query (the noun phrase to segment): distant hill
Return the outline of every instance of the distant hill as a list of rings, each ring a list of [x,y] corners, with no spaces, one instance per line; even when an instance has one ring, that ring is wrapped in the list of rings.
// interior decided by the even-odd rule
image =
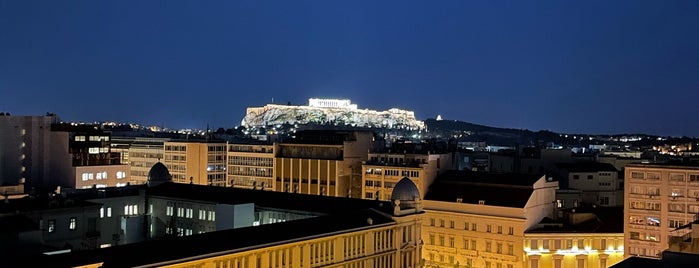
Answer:
[[[562,137],[559,133],[544,130],[536,132],[524,129],[500,128],[453,120],[444,120],[426,119],[425,123],[429,136],[437,138],[453,138],[462,141],[483,141],[493,145],[511,146],[518,145],[532,145],[550,142],[558,143],[565,142],[566,139]]]

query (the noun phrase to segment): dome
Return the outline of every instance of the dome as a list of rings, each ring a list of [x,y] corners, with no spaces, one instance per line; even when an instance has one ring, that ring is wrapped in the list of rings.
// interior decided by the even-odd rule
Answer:
[[[172,178],[166,166],[160,162],[157,163],[151,168],[148,174],[148,180],[147,182],[148,186],[154,186],[161,183],[171,181]]]
[[[421,197],[420,193],[417,187],[414,182],[407,177],[402,178],[394,187],[393,192],[392,190],[391,200],[400,200],[402,204],[404,201],[412,202]]]

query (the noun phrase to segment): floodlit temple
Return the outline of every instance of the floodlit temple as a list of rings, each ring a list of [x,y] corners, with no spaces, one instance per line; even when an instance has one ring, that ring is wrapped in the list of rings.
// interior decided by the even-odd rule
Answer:
[[[247,127],[257,127],[273,125],[278,125],[287,123],[294,124],[304,124],[308,123],[342,125],[349,125],[359,127],[372,127],[398,129],[408,129],[413,130],[424,129],[424,122],[416,119],[413,111],[392,108],[386,111],[381,111],[365,109],[359,109],[357,104],[352,104],[350,99],[328,99],[310,98],[307,106],[268,104],[262,107],[248,107],[244,118],[240,124]]]

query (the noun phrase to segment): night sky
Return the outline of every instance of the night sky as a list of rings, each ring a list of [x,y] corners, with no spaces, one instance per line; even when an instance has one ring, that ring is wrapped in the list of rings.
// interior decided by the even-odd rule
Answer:
[[[393,107],[415,110],[419,119],[435,118],[438,113],[447,119],[504,127],[592,134],[636,133],[699,136],[699,113],[696,108],[699,95],[699,1],[464,1],[261,1],[257,0],[193,1],[54,1],[0,0],[0,111],[20,115],[38,115],[53,111],[66,121],[121,121],[181,128],[231,127],[239,125],[247,106],[261,106],[269,102],[305,104],[309,97],[349,98],[363,108],[384,110]]]

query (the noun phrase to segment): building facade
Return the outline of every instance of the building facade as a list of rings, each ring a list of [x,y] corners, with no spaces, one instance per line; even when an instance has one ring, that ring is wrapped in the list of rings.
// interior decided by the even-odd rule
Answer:
[[[450,168],[450,154],[434,154],[380,153],[369,153],[368,160],[362,166],[362,197],[366,199],[389,200],[392,194],[393,188],[400,179],[407,177],[411,179],[418,187],[423,199],[429,186],[439,174]]]
[[[163,162],[171,172],[173,182],[184,183],[189,183],[202,185],[227,186],[226,179],[226,143],[215,141],[164,141]]]
[[[424,202],[425,214],[422,237],[425,244],[422,254],[424,261],[424,267],[477,267],[504,268],[527,267],[525,261],[525,232],[535,227],[543,218],[553,216],[555,191],[558,186],[557,181],[549,181],[543,176],[515,174],[498,174],[475,172],[463,172],[449,171],[437,179],[428,192]]]
[[[270,190],[274,191],[276,184],[274,183],[275,173],[275,162],[274,145],[261,143],[252,144],[248,143],[229,143],[227,146],[227,180],[230,185],[237,188],[253,189]]]
[[[354,131],[352,132],[310,132],[302,134],[292,142],[279,143],[274,147],[275,160],[274,164],[276,180],[274,187],[275,191],[347,197],[361,198],[362,188],[362,162],[367,160],[367,154],[373,145],[373,133]]]
[[[626,219],[624,233],[625,256],[637,256],[655,258],[659,258],[662,251],[668,248],[670,231],[693,221],[695,215],[699,213],[699,166],[686,166],[663,164],[631,164],[626,166],[625,173],[625,206],[624,215]]]

